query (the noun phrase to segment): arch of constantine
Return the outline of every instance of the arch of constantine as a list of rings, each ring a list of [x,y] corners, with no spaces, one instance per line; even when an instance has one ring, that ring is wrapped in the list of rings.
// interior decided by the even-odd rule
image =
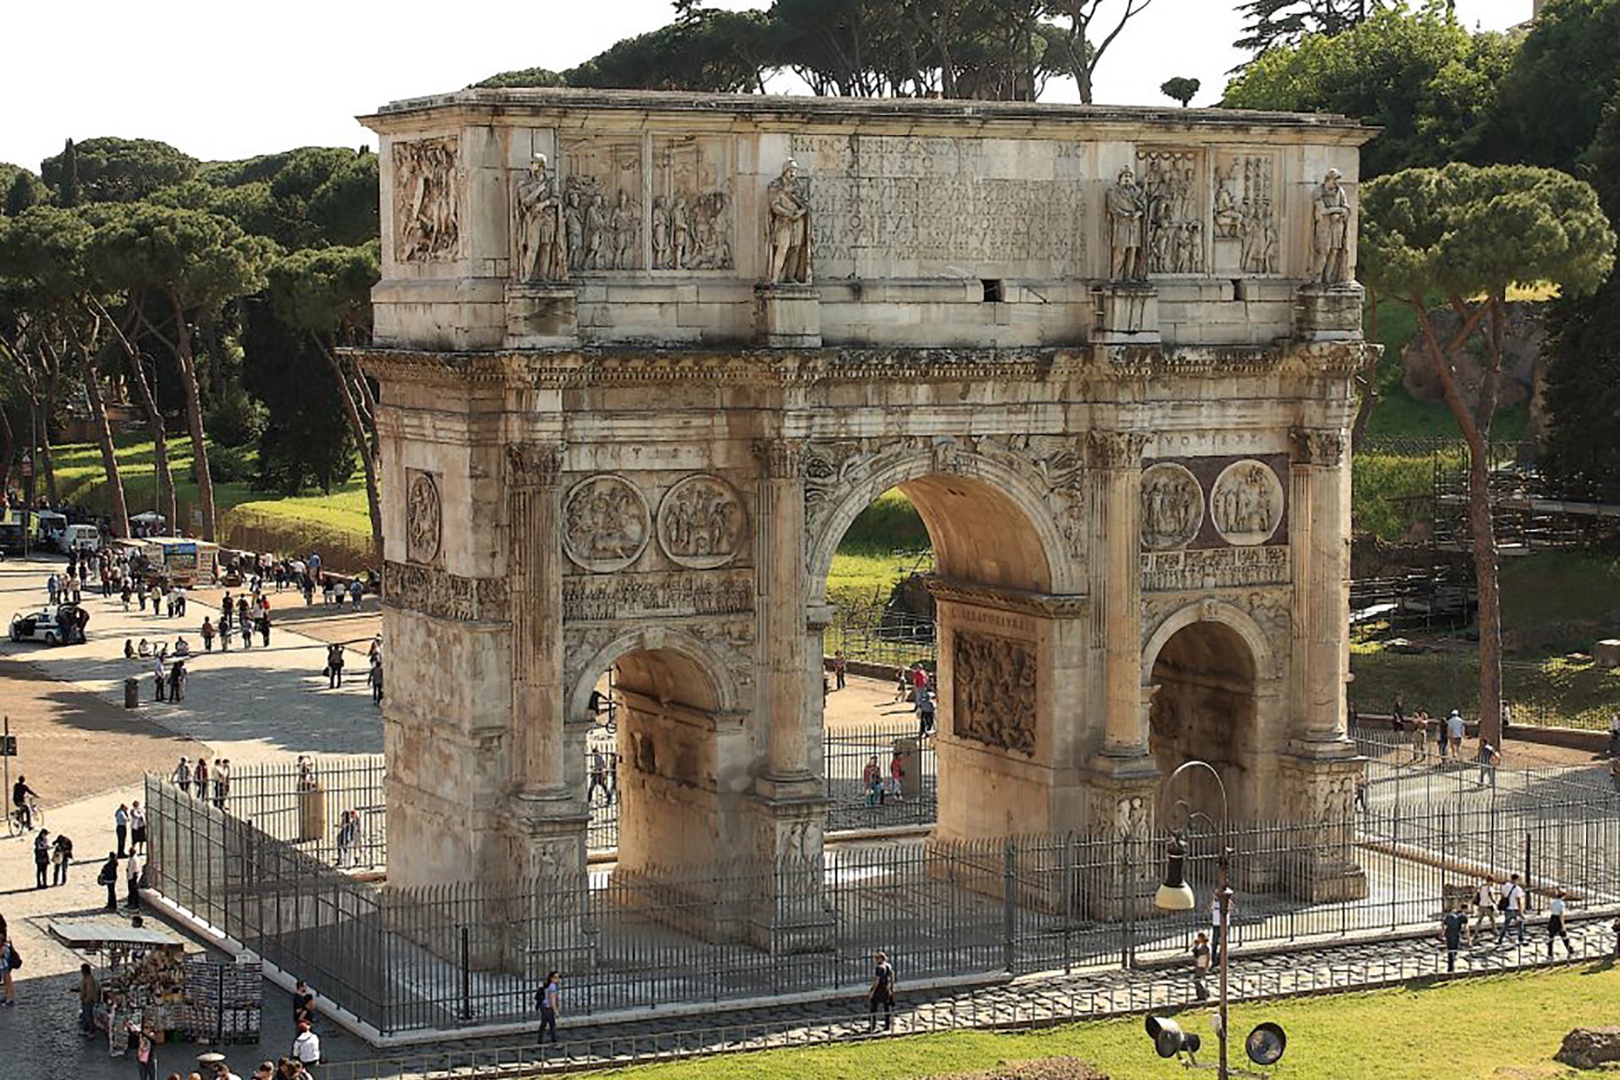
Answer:
[[[1161,777],[1192,756],[1216,764],[1242,818],[1313,820],[1349,810],[1357,763],[1344,727],[1352,378],[1368,358],[1353,275],[1358,149],[1371,131],[1338,118],[1210,111],[542,90],[472,90],[391,104],[365,120],[381,136],[383,273],[366,369],[379,381],[384,472],[389,878],[404,886],[476,879],[560,880],[585,868],[587,699],[603,670],[617,666],[623,871],[814,855],[822,846],[821,677],[828,569],[843,532],[876,495],[898,486],[920,510],[937,551],[939,839],[1144,827]],[[1365,885],[1355,865],[1326,859],[1308,877],[1310,899],[1353,895]]]

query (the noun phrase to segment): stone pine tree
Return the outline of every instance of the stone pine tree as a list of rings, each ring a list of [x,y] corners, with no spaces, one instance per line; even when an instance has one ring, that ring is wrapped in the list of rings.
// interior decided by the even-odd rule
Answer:
[[[1500,603],[1496,546],[1489,495],[1489,447],[1501,376],[1506,296],[1512,286],[1550,283],[1567,295],[1588,295],[1601,284],[1613,265],[1615,238],[1592,187],[1559,171],[1522,166],[1474,166],[1454,164],[1438,169],[1409,169],[1369,182],[1363,190],[1361,256],[1362,277],[1383,296],[1405,302],[1415,314],[1422,344],[1439,375],[1446,401],[1462,433],[1469,452],[1468,516],[1477,578],[1479,646],[1479,710],[1481,738],[1493,746],[1501,746],[1502,695]],[[1439,296],[1460,320],[1456,332],[1443,337],[1430,313],[1430,300]],[[1468,379],[1457,359],[1475,341],[1483,354],[1477,379]]]
[[[1243,36],[1233,43],[1235,48],[1258,55],[1278,45],[1294,45],[1307,34],[1335,35],[1362,23],[1373,13],[1387,6],[1383,0],[1248,0],[1238,5],[1238,11],[1244,17]]]
[[[1194,78],[1180,77],[1174,77],[1161,84],[1160,89],[1163,94],[1179,103],[1184,108],[1188,106],[1191,100],[1199,91],[1201,84],[1200,80]]]

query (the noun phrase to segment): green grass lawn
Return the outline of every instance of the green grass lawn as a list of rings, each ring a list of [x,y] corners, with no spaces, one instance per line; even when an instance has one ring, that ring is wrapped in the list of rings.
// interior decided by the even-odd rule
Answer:
[[[1613,1024],[1620,1013],[1620,977],[1607,963],[1562,971],[1411,985],[1401,989],[1233,1006],[1233,1033],[1244,1034],[1262,1020],[1282,1024],[1288,1035],[1287,1053],[1271,1074],[1278,1080],[1466,1080],[1485,1077],[1564,1078],[1582,1075],[1550,1060],[1571,1027]],[[1157,1059],[1137,1017],[1016,1034],[967,1032],[721,1057],[621,1070],[617,1074],[643,1080],[845,1080],[850,1077],[899,1080],[989,1069],[1004,1061],[1069,1055],[1093,1063],[1113,1080],[1167,1080],[1188,1075],[1176,1062]],[[1214,1040],[1206,1012],[1183,1017],[1184,1025],[1202,1035],[1209,1049],[1199,1060],[1215,1061]],[[1239,1045],[1233,1045],[1234,1064],[1248,1064]]]

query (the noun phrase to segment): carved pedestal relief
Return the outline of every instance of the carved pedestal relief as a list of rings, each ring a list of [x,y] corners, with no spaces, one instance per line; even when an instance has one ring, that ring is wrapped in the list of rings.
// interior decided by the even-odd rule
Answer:
[[[1278,475],[1266,464],[1251,459],[1235,462],[1222,471],[1211,489],[1210,512],[1215,528],[1225,540],[1234,545],[1262,545],[1271,538],[1281,520],[1284,502],[1284,491]]]
[[[453,260],[459,253],[460,233],[458,177],[458,140],[453,136],[393,144],[393,172],[395,257],[401,262],[428,262]]]
[[[626,479],[609,473],[581,480],[568,491],[563,503],[563,545],[570,559],[580,566],[593,572],[608,573],[624,569],[634,563],[645,549],[651,534],[650,517],[646,501],[638,489]]]
[[[1031,646],[1022,641],[968,631],[957,631],[953,636],[953,729],[956,734],[994,747],[1030,754],[1035,752],[1037,665]]]
[[[1138,171],[1146,206],[1146,249],[1147,269],[1150,274],[1202,274],[1206,271],[1203,215],[1200,196],[1201,154],[1195,151],[1163,149],[1137,151]]]
[[[667,492],[660,504],[657,517],[657,533],[661,549],[676,564],[693,569],[713,569],[727,565],[743,550],[748,534],[746,514],[740,499],[731,485],[718,477],[699,475],[681,480]]]
[[[1149,551],[1166,551],[1182,548],[1197,535],[1204,519],[1204,501],[1201,487],[1192,473],[1180,465],[1160,463],[1143,472],[1141,490],[1141,533],[1143,549]]]
[[[440,553],[442,529],[442,503],[436,479],[431,473],[409,470],[407,480],[405,533],[408,561],[427,565],[435,562]]]
[[[1213,218],[1214,244],[1214,270],[1219,273],[1276,274],[1279,266],[1279,232],[1275,186],[1275,162],[1272,156],[1260,154],[1225,154],[1217,157],[1214,176]]]

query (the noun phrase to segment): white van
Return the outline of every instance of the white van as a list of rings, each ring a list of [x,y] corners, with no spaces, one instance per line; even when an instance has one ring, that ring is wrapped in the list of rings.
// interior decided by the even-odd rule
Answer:
[[[76,550],[100,551],[101,537],[99,529],[95,525],[81,524],[68,525],[58,534],[57,543],[59,548],[64,554]]]

